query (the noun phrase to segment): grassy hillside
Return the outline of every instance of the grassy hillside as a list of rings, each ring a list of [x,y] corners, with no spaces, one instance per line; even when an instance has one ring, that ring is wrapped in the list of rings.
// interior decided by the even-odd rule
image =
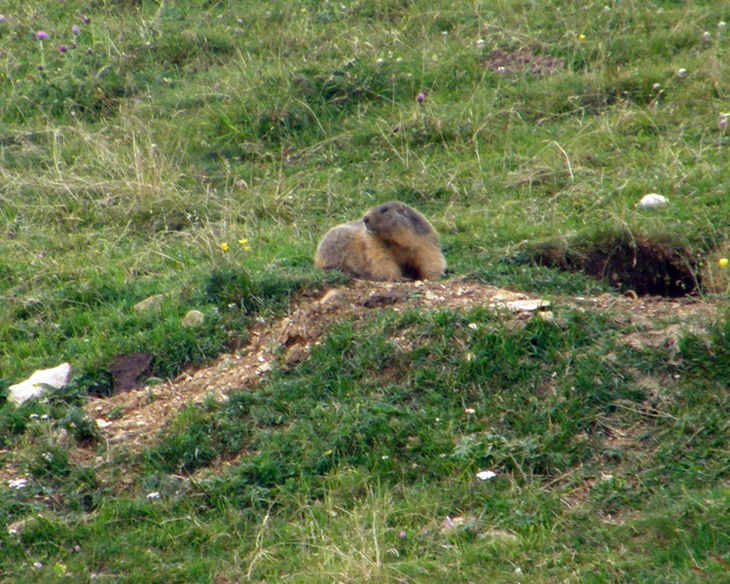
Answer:
[[[724,2],[578,2],[370,0],[315,1],[71,0],[60,2],[5,0],[0,11],[0,393],[35,370],[70,361],[74,380],[64,395],[19,409],[0,407],[0,469],[5,477],[30,479],[25,489],[0,484],[0,579],[51,582],[69,573],[71,581],[235,582],[240,581],[373,582],[718,582],[728,578],[727,321],[721,316],[671,345],[631,345],[624,338],[674,321],[638,323],[622,311],[587,313],[560,299],[603,292],[693,293],[725,311],[730,274],[717,260],[730,254],[729,130],[730,14]],[[191,406],[165,428],[158,444],[145,453],[109,453],[81,409],[88,392],[109,393],[113,357],[138,351],[152,355],[151,376],[165,379],[245,342],[251,323],[280,314],[294,296],[348,280],[315,270],[311,259],[318,239],[328,228],[392,198],[422,209],[442,236],[451,279],[462,278],[554,297],[556,320],[520,322],[482,310],[398,313],[384,308],[372,322],[344,322],[297,368],[275,371],[256,389],[236,393],[228,403]],[[660,209],[637,208],[640,197],[653,191],[669,199]],[[99,448],[94,464],[74,459],[77,444]],[[191,308],[204,312],[204,324],[186,329],[180,320]],[[161,303],[147,312],[132,307],[158,294]],[[475,483],[474,473],[494,469],[495,480]],[[123,468],[131,482],[119,488],[114,469]],[[408,334],[408,349],[398,352],[397,334]],[[219,457],[237,461],[224,473]]]

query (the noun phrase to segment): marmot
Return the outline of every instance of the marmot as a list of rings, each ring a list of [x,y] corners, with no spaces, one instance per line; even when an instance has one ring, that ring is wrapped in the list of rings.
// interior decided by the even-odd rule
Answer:
[[[407,279],[418,280],[435,278],[443,274],[446,266],[437,233],[427,219],[418,211],[403,203],[394,201],[369,209],[361,220],[333,227],[319,243],[315,258],[315,266],[326,269],[337,269],[363,279],[386,281]]]

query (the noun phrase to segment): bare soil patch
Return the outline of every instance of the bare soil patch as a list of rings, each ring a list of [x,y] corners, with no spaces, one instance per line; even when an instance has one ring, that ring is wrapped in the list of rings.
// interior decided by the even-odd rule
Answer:
[[[492,51],[482,62],[482,66],[491,71],[510,74],[527,72],[532,74],[548,76],[564,68],[564,60],[547,55],[534,54],[530,49],[520,49],[510,52],[497,48]]]

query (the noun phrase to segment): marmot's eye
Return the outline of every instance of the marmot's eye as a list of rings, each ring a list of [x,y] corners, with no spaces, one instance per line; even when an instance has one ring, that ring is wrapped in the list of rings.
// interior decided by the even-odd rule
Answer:
[[[387,207],[382,207],[381,209],[381,213],[385,213],[390,209]]]

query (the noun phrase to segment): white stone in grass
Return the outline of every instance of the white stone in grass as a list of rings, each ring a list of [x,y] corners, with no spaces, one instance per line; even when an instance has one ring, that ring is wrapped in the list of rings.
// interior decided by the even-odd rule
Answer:
[[[25,488],[28,484],[28,479],[24,478],[20,478],[18,479],[9,479],[8,484],[9,488],[17,490]]]
[[[147,499],[149,500],[153,500],[160,499],[161,496],[160,493],[155,491],[156,492],[151,492],[147,495]]]
[[[496,477],[496,473],[490,470],[482,470],[476,474],[476,478],[483,481],[489,480]]]
[[[71,368],[70,363],[64,363],[56,367],[49,369],[36,371],[27,379],[19,383],[10,386],[7,398],[12,404],[18,407],[30,399],[43,396],[51,388],[60,389],[64,387],[68,384]]]
[[[536,312],[550,306],[550,302],[542,299],[530,299],[526,300],[519,300],[509,301],[504,304],[508,311],[517,313]]]
[[[677,71],[677,75],[679,78],[683,78],[687,76],[688,72],[686,68],[681,68]]]
[[[667,204],[668,202],[667,198],[661,195],[654,193],[650,193],[646,195],[638,202],[637,207],[642,208],[655,208],[663,206]]]

